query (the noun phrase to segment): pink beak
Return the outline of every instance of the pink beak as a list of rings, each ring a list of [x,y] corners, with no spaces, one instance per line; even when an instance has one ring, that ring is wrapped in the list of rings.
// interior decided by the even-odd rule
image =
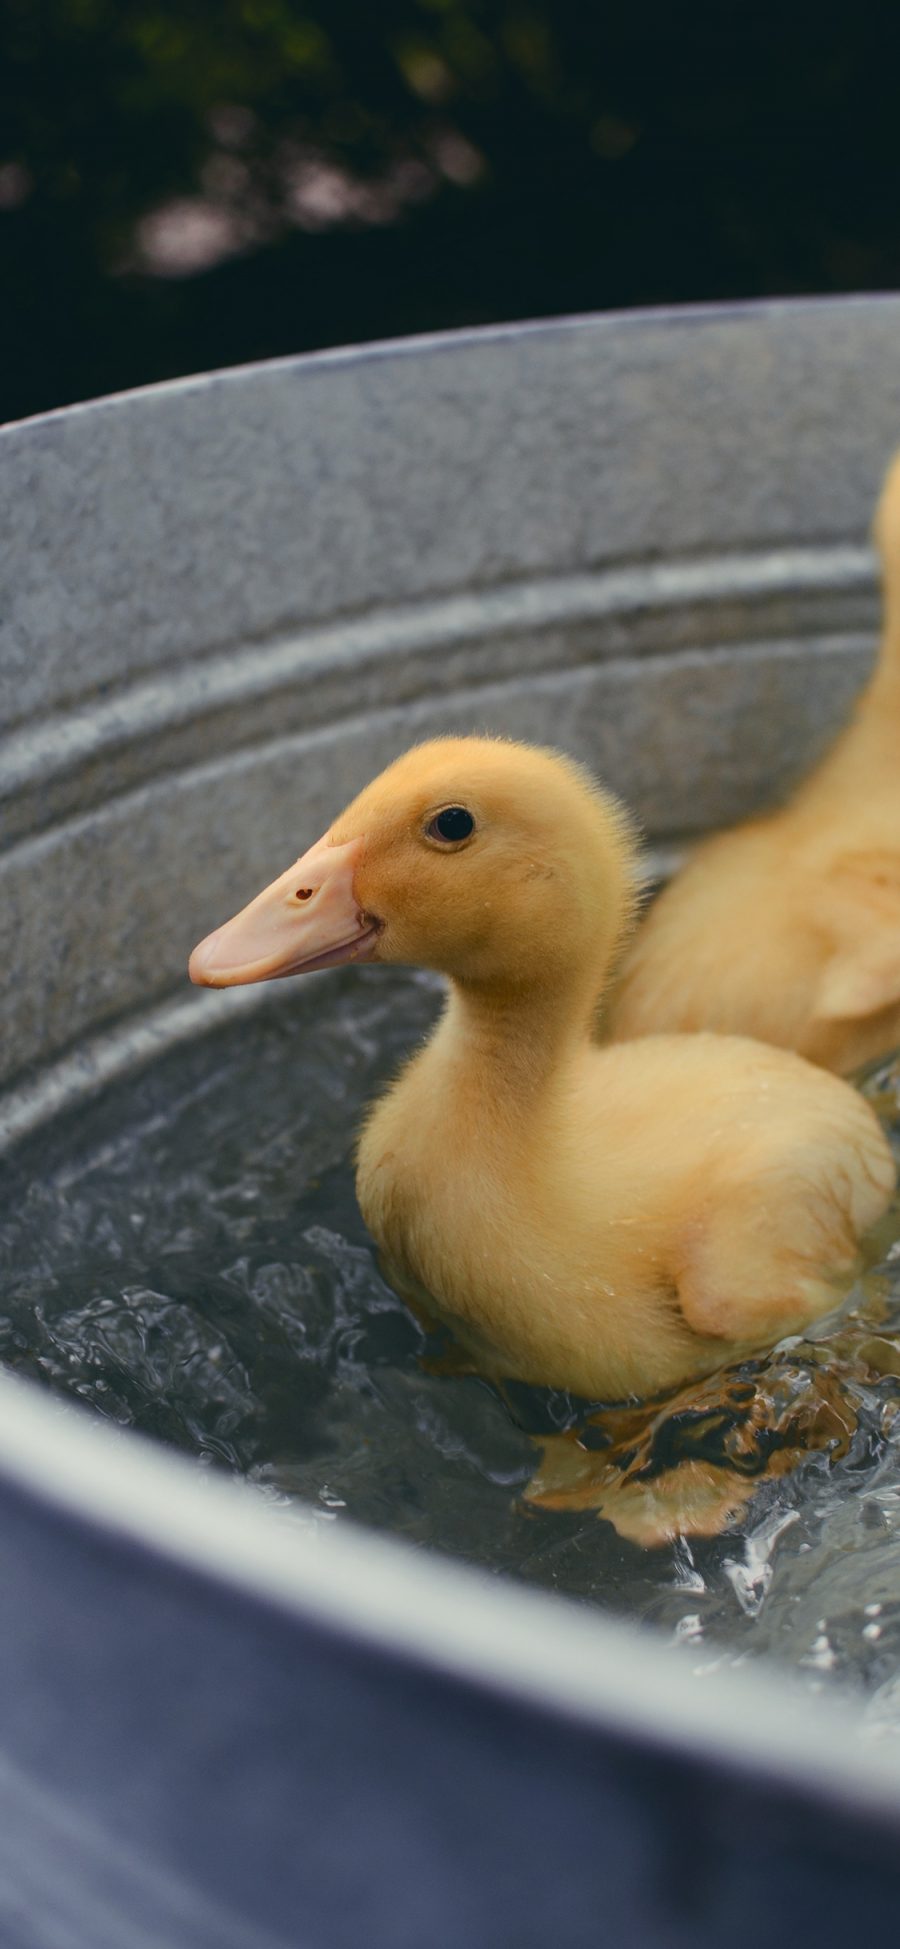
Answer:
[[[217,987],[251,983],[373,958],[381,924],[360,910],[353,891],[353,875],[364,844],[362,837],[339,846],[322,839],[230,921],[204,939],[194,950],[189,963],[189,978],[196,984]]]

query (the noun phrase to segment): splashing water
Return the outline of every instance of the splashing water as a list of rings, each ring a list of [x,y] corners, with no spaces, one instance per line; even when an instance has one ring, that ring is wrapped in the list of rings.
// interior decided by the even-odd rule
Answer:
[[[900,1736],[900,1244],[885,1226],[879,1256],[840,1315],[774,1350],[646,1406],[585,1407],[566,1396],[455,1375],[381,1276],[354,1201],[351,1144],[361,1111],[436,1016],[441,990],[430,977],[373,969],[343,972],[268,997],[257,1012],[168,1055],[24,1144],[0,1169],[0,1358],[9,1367],[211,1464],[248,1476],[266,1496],[324,1523],[351,1517],[505,1573],[655,1622],[682,1644],[697,1673],[760,1655],[778,1658],[807,1690],[849,1684],[861,1694],[864,1727],[872,1737]],[[873,1070],[864,1086],[900,1146],[900,1058]],[[678,1498],[686,1495],[703,1536],[666,1537]]]

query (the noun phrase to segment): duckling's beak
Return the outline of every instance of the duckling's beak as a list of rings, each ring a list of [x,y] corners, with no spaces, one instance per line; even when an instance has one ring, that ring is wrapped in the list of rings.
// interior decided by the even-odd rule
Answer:
[[[194,950],[189,963],[189,978],[196,984],[217,987],[251,983],[329,967],[344,962],[369,960],[374,952],[380,930],[379,922],[360,910],[353,891],[353,876],[365,842],[360,838],[341,845],[330,845],[326,837],[319,841],[289,869],[224,926],[208,936]]]

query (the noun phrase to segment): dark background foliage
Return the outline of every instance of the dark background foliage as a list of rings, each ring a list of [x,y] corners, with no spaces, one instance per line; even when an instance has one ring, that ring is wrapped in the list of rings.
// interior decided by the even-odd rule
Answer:
[[[900,5],[891,0],[813,6],[804,0],[687,0],[273,0],[0,0],[0,246],[2,274],[1,418],[192,370],[364,338],[572,310],[900,286]]]

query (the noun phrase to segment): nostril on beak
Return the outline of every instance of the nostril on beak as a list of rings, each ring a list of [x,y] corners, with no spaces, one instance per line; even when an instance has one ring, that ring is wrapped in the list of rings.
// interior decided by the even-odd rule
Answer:
[[[301,901],[306,901],[310,899],[315,889],[309,888],[298,888],[295,893],[295,897]]]

